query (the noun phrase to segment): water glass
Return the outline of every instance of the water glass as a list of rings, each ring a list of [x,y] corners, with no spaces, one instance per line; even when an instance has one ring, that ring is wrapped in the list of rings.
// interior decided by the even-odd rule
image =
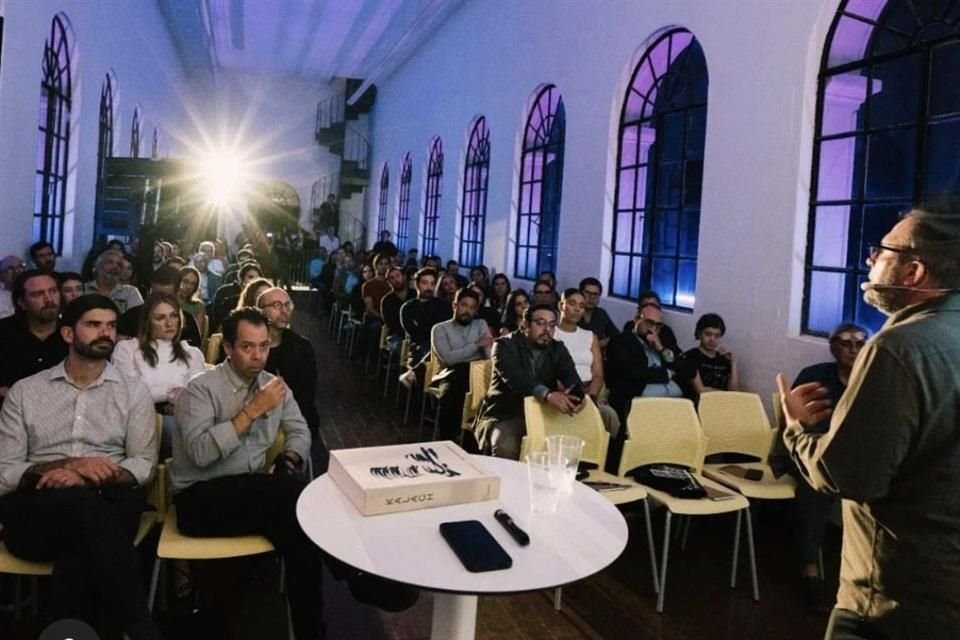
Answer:
[[[584,439],[569,435],[553,435],[546,438],[547,453],[556,464],[563,460],[561,467],[565,468],[564,480],[561,487],[562,493],[568,494],[572,493],[580,458],[584,445]]]
[[[531,452],[526,457],[529,478],[530,496],[530,510],[535,513],[552,513],[556,511],[565,469],[565,461],[558,462],[551,458],[547,452]]]

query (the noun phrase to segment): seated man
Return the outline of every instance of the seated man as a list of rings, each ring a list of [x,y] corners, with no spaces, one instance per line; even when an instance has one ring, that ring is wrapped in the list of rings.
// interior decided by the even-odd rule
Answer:
[[[154,472],[158,450],[153,403],[147,388],[139,381],[125,379],[109,362],[116,339],[117,306],[108,298],[94,294],[79,297],[65,307],[59,332],[69,348],[65,361],[13,384],[0,415],[0,516],[8,549],[18,557],[33,561],[53,561],[51,619],[76,618],[95,626],[98,618],[117,621],[132,640],[161,638],[148,612],[138,553],[132,544],[146,500],[144,488]]]
[[[684,354],[685,364],[692,376],[690,388],[694,400],[702,393],[716,390],[737,391],[740,387],[737,363],[732,352],[720,344],[720,339],[725,333],[725,323],[719,314],[707,313],[698,319],[695,329],[695,338],[699,341],[699,345]]]
[[[17,277],[13,284],[13,299],[17,308],[16,315],[0,320],[0,351],[3,355],[3,364],[0,368],[0,406],[13,383],[60,363],[67,356],[67,347],[57,327],[61,306],[58,284],[52,273],[36,270],[28,270]]]
[[[228,360],[190,380],[176,403],[177,428],[173,440],[172,486],[180,530],[188,536],[229,536],[258,534],[267,537],[285,560],[288,593],[294,632],[298,640],[322,638],[321,587],[321,552],[301,530],[295,514],[296,502],[306,483],[294,474],[302,469],[311,449],[309,429],[283,379],[264,372],[270,349],[269,320],[256,308],[243,308],[232,312],[223,322],[223,343]],[[273,462],[265,458],[280,429],[285,434],[284,450]]]
[[[646,305],[638,308],[632,331],[614,336],[608,344],[605,377],[607,386],[610,390],[609,402],[618,414],[624,426],[634,397],[682,397],[682,390],[675,379],[675,368],[680,356],[676,351],[665,346],[660,337],[663,321],[662,312],[656,306]]]
[[[410,343],[407,367],[412,370],[417,369],[430,356],[431,342],[431,331],[434,325],[449,319],[452,314],[450,305],[435,298],[434,293],[437,280],[437,271],[425,266],[417,272],[415,278],[418,297],[404,303],[400,310],[401,324]]]
[[[638,298],[638,312],[643,309],[649,307],[662,311],[662,304],[658,293],[652,290],[648,290],[641,293]],[[669,325],[663,324],[660,330],[659,336],[661,343],[675,354],[683,353],[679,347],[675,334]],[[628,321],[623,326],[622,333],[633,333],[635,321]]]
[[[132,286],[120,282],[121,273],[123,266],[124,254],[120,251],[112,249],[107,249],[96,258],[94,265],[94,279],[86,284],[86,293],[98,293],[112,299],[117,306],[120,314],[124,313],[128,310],[143,304],[143,299],[139,290]]]
[[[563,344],[553,339],[557,323],[557,312],[551,305],[534,305],[526,309],[519,330],[495,341],[492,352],[492,380],[472,429],[482,453],[513,459],[519,459],[522,438],[525,434],[524,398],[530,395],[564,413],[573,414],[581,409],[584,390],[570,354]]]
[[[392,352],[400,346],[404,337],[404,332],[400,319],[400,309],[405,302],[417,296],[416,291],[408,287],[406,277],[402,269],[398,267],[391,267],[387,273],[387,280],[392,290],[381,299],[380,310],[382,319],[388,329],[388,347]]]
[[[818,570],[818,558],[831,512],[839,496],[814,491],[803,478],[795,466],[791,464],[792,473],[797,479],[796,499],[795,503],[801,564],[801,576],[803,580],[806,603],[809,609],[820,612],[829,612],[830,605],[824,597]],[[830,406],[835,407],[846,389],[854,363],[869,334],[865,328],[851,323],[844,323],[835,328],[829,338],[830,351],[835,361],[810,365],[802,370],[793,383],[794,388],[809,382],[818,382],[828,391],[824,398],[830,401]],[[828,417],[807,429],[812,432],[825,433],[829,430],[830,418]]]
[[[557,293],[549,279],[541,279],[536,282],[533,291],[532,305],[549,305],[557,308],[559,300]]]
[[[591,331],[596,335],[601,348],[605,349],[611,337],[618,333],[615,325],[606,311],[598,305],[603,292],[602,284],[597,278],[586,277],[579,284],[579,290],[584,298],[584,313],[577,326]]]
[[[456,293],[453,305],[453,318],[434,325],[432,329],[432,357],[436,358],[437,373],[431,384],[441,390],[438,433],[441,439],[455,440],[460,435],[463,406],[469,383],[470,361],[488,358],[493,339],[485,321],[476,317],[480,297],[470,288],[463,288]]]

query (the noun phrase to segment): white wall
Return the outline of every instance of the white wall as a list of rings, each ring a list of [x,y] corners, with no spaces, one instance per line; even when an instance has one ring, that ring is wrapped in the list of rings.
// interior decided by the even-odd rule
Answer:
[[[542,83],[556,83],[565,100],[567,127],[558,272],[561,287],[575,285],[582,276],[597,275],[607,283],[618,120],[621,102],[634,63],[653,34],[667,26],[683,26],[695,34],[705,51],[710,79],[696,308],[692,314],[667,313],[683,347],[693,346],[693,325],[700,314],[718,311],[728,322],[727,344],[739,354],[746,386],[766,396],[773,388],[773,373],[782,369],[792,376],[804,365],[830,357],[823,341],[798,335],[810,151],[819,55],[837,0],[711,0],[608,2],[577,0],[471,0],[417,54],[388,79],[380,81],[374,116],[374,168],[388,160],[392,174],[406,151],[413,153],[412,230],[419,229],[428,142],[434,134],[443,137],[446,160],[440,226],[440,254],[452,257],[466,130],[475,114],[485,114],[492,134],[485,263],[512,274],[513,254],[508,248],[515,213],[520,135],[531,96]],[[633,316],[634,303],[606,298],[604,303],[619,324]],[[394,229],[398,182],[391,177],[389,228]],[[375,226],[377,188],[372,189],[367,209],[368,223]]]
[[[75,160],[75,191],[68,195],[68,211],[62,267],[78,267],[92,241],[100,92],[105,73],[114,68],[120,85],[115,90],[115,147],[119,156],[129,153],[131,113],[138,102],[144,106],[141,146],[141,156],[149,156],[153,127],[160,125],[167,145],[176,154],[176,142],[171,140],[171,131],[184,128],[185,111],[181,96],[183,75],[155,2],[120,0],[8,0],[2,7],[5,19],[0,84],[0,146],[5,150],[0,160],[0,221],[0,256],[11,253],[25,256],[31,238],[37,147],[37,122],[39,109],[42,53],[54,14],[63,11],[69,19],[76,42],[71,154]]]

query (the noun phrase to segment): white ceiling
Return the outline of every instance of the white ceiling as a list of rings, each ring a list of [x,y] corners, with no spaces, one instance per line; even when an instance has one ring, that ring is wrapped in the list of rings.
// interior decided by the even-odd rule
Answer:
[[[261,73],[327,82],[334,77],[353,77],[374,81],[387,75],[409,57],[462,4],[463,0],[156,0],[187,73],[217,74],[221,70]]]

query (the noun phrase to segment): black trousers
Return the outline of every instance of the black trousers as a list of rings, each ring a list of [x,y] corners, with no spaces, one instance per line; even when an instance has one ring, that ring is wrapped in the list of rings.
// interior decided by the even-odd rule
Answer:
[[[285,561],[287,588],[295,636],[299,640],[314,640],[322,635],[322,570],[321,551],[304,533],[296,519],[296,502],[306,484],[292,476],[257,473],[221,477],[192,485],[175,496],[179,528],[185,535],[198,537],[211,536],[262,535],[268,538]]]
[[[442,379],[435,384],[441,393],[439,400],[439,422],[438,431],[440,440],[457,440],[460,435],[465,396],[469,388],[469,381],[470,363],[466,362],[444,368]]]
[[[838,497],[833,495],[818,492],[811,488],[799,472],[794,472],[794,476],[797,484],[795,504],[800,554],[801,561],[808,564],[817,562],[833,506]]]
[[[887,636],[875,630],[871,624],[852,611],[838,608],[833,608],[824,640],[887,640]]]
[[[137,530],[140,516],[146,506],[144,489],[137,487],[110,487],[100,490],[79,487],[60,489],[22,489],[0,498],[0,516],[8,549],[23,560],[53,562],[51,619],[75,618],[96,626],[98,613],[106,619],[118,621],[133,640],[160,638],[160,634],[151,619],[147,607],[139,556],[132,543]]]

